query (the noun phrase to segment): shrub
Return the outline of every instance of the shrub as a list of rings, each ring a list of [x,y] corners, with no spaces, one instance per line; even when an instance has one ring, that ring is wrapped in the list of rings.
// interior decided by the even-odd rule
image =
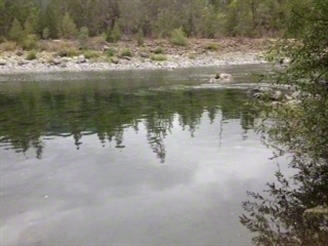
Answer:
[[[141,30],[139,30],[137,34],[137,42],[138,46],[143,46],[144,44],[144,38],[143,34]]]
[[[21,42],[22,48],[26,50],[29,50],[36,49],[38,44],[38,37],[36,35],[32,34],[29,34],[24,37],[24,38]]]
[[[165,53],[163,48],[161,47],[156,47],[152,52],[156,54],[164,54]]]
[[[67,38],[75,38],[78,32],[76,25],[71,17],[68,12],[66,12],[62,20],[60,33],[62,37]]]
[[[126,48],[122,50],[120,54],[121,57],[125,57],[123,56],[128,57],[132,57],[133,55],[131,51],[127,48]]]
[[[184,32],[181,27],[177,29],[175,29],[172,31],[170,37],[171,35],[170,41],[175,45],[182,46],[186,46],[188,44],[188,40],[185,33]]]
[[[48,39],[50,35],[50,31],[48,27],[45,27],[42,31],[42,38],[46,40]]]
[[[34,18],[31,14],[25,21],[23,27],[25,35],[31,34],[35,34],[35,28],[37,24],[36,23],[36,18]]]
[[[64,48],[58,52],[57,53],[58,56],[63,57],[72,57],[80,55],[80,51],[76,48]]]
[[[100,56],[99,52],[90,50],[85,50],[83,53],[86,59],[97,58]]]
[[[16,50],[17,46],[17,43],[12,41],[7,41],[0,44],[0,50],[5,51],[12,51]]]
[[[161,54],[154,54],[151,56],[151,60],[156,61],[163,61],[167,60],[167,57],[165,55]]]
[[[117,23],[118,22],[116,22],[113,28],[107,36],[106,39],[106,41],[111,42],[116,42],[120,40],[121,38],[121,31]]]
[[[56,52],[69,48],[74,46],[65,41],[61,40],[52,41],[48,40],[47,41],[43,40],[40,40],[38,44],[38,46],[40,50],[44,50],[52,52]]]
[[[84,49],[85,48],[87,47],[87,44],[89,36],[89,31],[87,27],[83,26],[83,28],[82,26],[79,32],[78,39],[80,47]]]
[[[119,58],[115,56],[111,57],[110,56],[109,62],[113,63],[114,64],[118,64],[119,62]]]
[[[56,55],[63,57],[71,57],[79,55],[83,52],[82,51],[78,49],[78,44],[77,46],[76,42],[61,40],[56,40],[54,41],[48,41],[40,42],[44,44],[40,46],[42,47],[43,45],[44,50],[46,50],[56,52]]]
[[[104,50],[104,46],[105,47],[107,46],[107,42],[104,36],[102,35],[98,36],[96,36],[94,37],[88,38],[87,43],[87,48],[95,50]]]
[[[113,57],[116,53],[116,50],[114,48],[110,48],[106,51],[106,55],[109,57]]]
[[[36,54],[38,53],[34,50],[32,50],[27,54],[26,59],[27,60],[33,60],[37,58]]]

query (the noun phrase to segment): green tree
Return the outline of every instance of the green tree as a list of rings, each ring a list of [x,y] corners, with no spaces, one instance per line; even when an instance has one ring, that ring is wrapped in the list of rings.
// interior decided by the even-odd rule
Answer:
[[[140,0],[121,0],[119,3],[119,9],[120,15],[119,22],[123,32],[126,34],[133,34],[138,33],[140,27],[141,27],[144,17],[143,15],[144,9],[142,5]],[[139,11],[131,11],[131,9],[137,10]]]
[[[286,153],[292,156],[289,167],[295,168],[296,172],[291,179],[285,177],[278,171],[276,175],[279,183],[269,185],[267,193],[273,198],[268,198],[262,194],[250,193],[251,200],[243,204],[246,212],[242,217],[242,222],[255,234],[254,239],[257,245],[327,245],[328,236],[327,231],[328,219],[327,215],[328,201],[328,51],[328,2],[324,0],[309,0],[301,3],[297,1],[290,2],[292,16],[288,20],[288,35],[297,33],[297,39],[282,39],[273,50],[277,61],[288,60],[287,67],[278,71],[276,75],[276,82],[293,88],[298,94],[295,102],[272,108],[264,122],[261,130],[267,143],[275,148],[278,155]],[[312,213],[319,208],[315,221],[307,221],[305,215]]]
[[[24,32],[20,22],[15,18],[12,23],[11,29],[9,31],[9,35],[10,39],[14,40],[15,41],[21,41],[24,35]]]
[[[225,19],[226,34],[236,36],[240,35],[245,36],[255,36],[272,35],[276,35],[285,28],[286,19],[289,14],[286,12],[289,10],[288,5],[290,1],[288,0],[231,0],[227,7],[223,8]]]
[[[26,35],[30,34],[34,34],[37,33],[38,23],[40,16],[40,10],[37,8],[31,8],[31,11],[29,15],[26,19],[24,23],[24,31]]]
[[[35,11],[38,7],[35,2],[34,0],[10,0],[12,1],[6,0],[1,0],[0,3],[0,35],[9,36],[9,31],[11,27],[14,20],[15,19],[16,19],[22,24],[20,25],[24,24],[29,15]]]
[[[218,15],[212,5],[208,5],[201,10],[201,18],[197,24],[196,25],[196,30],[197,36],[209,38],[214,38],[220,31],[221,33],[223,28],[219,25],[219,20]]]
[[[76,25],[68,12],[66,12],[61,22],[60,33],[61,37],[69,39],[75,38],[76,37],[78,33],[78,29],[77,29]]]
[[[170,35],[170,41],[174,44],[180,46],[186,46],[188,44],[188,40],[185,33],[183,31],[181,27],[173,30],[172,31]]]
[[[87,46],[87,44],[89,36],[89,31],[87,27],[83,26],[84,27],[81,27],[79,32],[78,39],[79,43],[81,48],[86,48]]]
[[[154,30],[159,37],[167,37],[169,36],[171,31],[174,29],[179,27],[178,25],[180,24],[177,18],[178,14],[173,14],[168,8],[164,9],[159,10],[159,11],[156,22],[154,24]]]
[[[120,13],[119,2],[118,0],[97,0],[96,3],[96,7],[95,11],[96,15],[94,15],[94,16],[99,24],[99,27],[98,32],[101,33],[106,32],[109,30],[113,30],[120,17]]]
[[[114,27],[110,30],[108,35],[107,37],[107,41],[110,42],[116,42],[120,40],[122,35],[118,22],[117,21],[114,25]]]
[[[35,10],[39,11],[39,23],[37,30],[40,37],[45,28],[49,28],[49,36],[53,38],[57,37],[62,28],[61,22],[66,12],[73,19],[77,29],[86,26],[91,36],[98,35],[114,28],[117,21],[123,34],[134,35],[141,29],[144,35],[151,36],[167,36],[172,30],[181,26],[188,36],[213,37],[225,25],[227,35],[265,35],[269,33],[278,33],[285,25],[285,18],[288,18],[290,8],[288,7],[293,0],[198,0],[76,0],[0,0],[0,35],[7,36],[13,19],[16,18],[23,24],[31,25],[31,12],[35,18]]]
[[[51,3],[45,7],[45,9],[41,12],[38,24],[38,31],[41,37],[42,36],[44,39],[43,35],[44,30],[47,30],[47,38],[57,38],[58,36],[58,17],[59,13],[57,9]]]
[[[278,82],[292,86],[300,92],[300,102],[297,106],[297,116],[294,120],[299,120],[298,125],[302,131],[298,133],[294,131],[290,131],[296,136],[292,136],[290,143],[290,147],[298,146],[298,152],[310,154],[310,156],[317,159],[321,157],[328,158],[328,111],[327,107],[328,103],[328,55],[327,51],[328,45],[328,32],[327,28],[328,20],[328,2],[321,0],[312,0],[307,3],[310,4],[310,8],[305,8],[300,11],[299,4],[295,2],[295,11],[292,12],[294,16],[291,20],[290,27],[298,33],[298,39],[284,40],[278,44],[276,51],[277,60],[289,59],[287,69],[279,73]],[[300,133],[303,138],[297,137]]]
[[[50,35],[49,28],[47,27],[45,27],[42,32],[42,33],[41,37],[46,40],[48,39]]]

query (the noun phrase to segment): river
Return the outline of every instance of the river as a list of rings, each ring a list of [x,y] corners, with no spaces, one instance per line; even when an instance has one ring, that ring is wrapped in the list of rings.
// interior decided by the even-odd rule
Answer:
[[[277,168],[276,160],[271,160],[272,151],[262,144],[260,138],[254,131],[255,116],[245,105],[248,99],[245,89],[255,82],[252,74],[267,68],[257,65],[223,66],[222,71],[232,73],[235,79],[234,83],[222,86],[208,84],[208,80],[216,71],[215,67],[166,71],[135,71],[84,73],[71,73],[4,75],[0,78],[0,240],[4,246],[65,245],[75,246],[103,245],[251,245],[251,234],[238,220],[242,213],[241,202],[247,199],[247,190],[261,191],[267,182],[271,181]]]

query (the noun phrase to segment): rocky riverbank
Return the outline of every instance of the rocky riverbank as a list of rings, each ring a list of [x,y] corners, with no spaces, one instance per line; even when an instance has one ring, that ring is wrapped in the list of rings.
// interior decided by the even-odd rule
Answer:
[[[70,71],[95,71],[118,70],[147,69],[170,69],[190,67],[211,66],[264,63],[262,53],[265,49],[267,42],[262,40],[244,40],[231,39],[229,40],[198,40],[190,41],[187,47],[180,47],[172,45],[167,41],[163,40],[149,41],[142,46],[138,46],[135,42],[131,41],[122,42],[111,45],[105,44],[92,50],[92,55],[81,51],[77,52],[73,55],[66,54],[61,50],[44,50],[36,52],[32,55],[30,51],[14,50],[16,51],[2,51],[0,54],[0,74],[29,73],[40,73]]]

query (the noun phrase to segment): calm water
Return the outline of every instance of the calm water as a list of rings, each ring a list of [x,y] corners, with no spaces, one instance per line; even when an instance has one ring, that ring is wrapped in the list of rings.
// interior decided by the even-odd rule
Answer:
[[[239,223],[239,217],[242,213],[241,202],[247,198],[246,190],[260,191],[268,181],[272,180],[276,165],[269,157],[273,154],[261,142],[253,129],[254,120],[244,103],[247,99],[245,90],[237,89],[248,83],[253,82],[250,73],[264,68],[251,66],[240,66],[224,68],[235,75],[237,85],[221,88],[204,85],[215,69],[211,68],[170,71],[91,73],[2,76],[0,86],[0,237],[1,245],[77,245],[251,245],[251,234]]]

